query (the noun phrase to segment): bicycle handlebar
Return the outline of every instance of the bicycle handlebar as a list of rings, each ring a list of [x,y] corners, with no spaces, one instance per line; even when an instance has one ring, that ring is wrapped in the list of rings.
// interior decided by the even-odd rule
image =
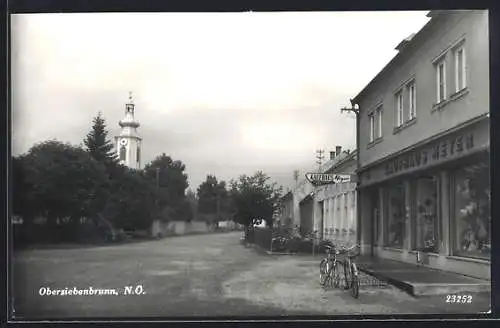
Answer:
[[[325,248],[329,251],[334,250],[339,252],[337,254],[348,252],[360,246],[357,244],[354,245],[350,247],[338,246],[333,245],[333,246],[328,245],[324,245]]]

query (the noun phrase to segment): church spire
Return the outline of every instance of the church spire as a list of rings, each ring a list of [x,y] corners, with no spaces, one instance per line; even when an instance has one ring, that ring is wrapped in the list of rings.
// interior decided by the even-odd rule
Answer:
[[[121,131],[119,135],[115,137],[116,148],[120,163],[134,169],[141,169],[141,149],[142,139],[137,130],[140,125],[134,116],[134,111],[135,107],[134,100],[132,96],[132,92],[129,92],[128,100],[125,105],[125,117],[119,121],[119,126],[121,127]]]
[[[134,117],[135,106],[134,101],[132,95],[132,91],[129,91],[129,97],[128,101],[125,105],[125,118],[119,122],[119,124],[122,128],[127,126],[131,127],[136,128],[140,126],[139,122],[136,121]]]
[[[129,91],[129,100],[126,104],[126,114],[129,113],[134,114],[134,108],[135,106],[132,95],[132,91]]]

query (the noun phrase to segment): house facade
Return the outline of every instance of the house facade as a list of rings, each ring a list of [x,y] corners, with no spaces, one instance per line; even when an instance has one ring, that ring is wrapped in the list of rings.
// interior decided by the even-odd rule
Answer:
[[[356,185],[355,181],[350,181],[320,185],[314,185],[306,179],[302,179],[298,184],[296,188],[292,191],[293,221],[294,226],[299,227],[302,234],[314,233],[317,238],[341,241],[355,240],[356,232],[356,195],[355,191]],[[356,152],[342,151],[342,146],[337,146],[335,151],[330,152],[330,157],[328,161],[322,165],[321,173],[326,173],[352,175],[356,167]]]
[[[314,229],[320,233],[321,238],[350,244],[356,242],[357,227],[356,216],[356,209],[357,203],[356,198],[356,181],[350,180],[343,182],[323,185],[316,187],[315,194],[315,202],[317,209],[315,212]],[[327,169],[324,173],[328,173],[351,176],[355,173],[357,153],[355,152],[343,153],[331,167]]]
[[[287,228],[291,228],[294,226],[293,213],[293,194],[290,190],[281,198],[281,204],[280,211],[278,219],[279,221],[279,225]]]
[[[488,11],[459,11],[432,11],[428,14],[431,19],[418,33],[402,41],[398,47],[399,53],[352,101],[359,106],[359,170],[360,236],[363,254],[415,263],[423,252],[428,255],[427,266],[481,278],[490,279],[491,234],[490,230],[489,79]]]

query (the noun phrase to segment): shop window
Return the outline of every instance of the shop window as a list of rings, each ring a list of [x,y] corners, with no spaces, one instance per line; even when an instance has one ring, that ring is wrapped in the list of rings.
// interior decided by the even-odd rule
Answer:
[[[330,199],[331,211],[331,224],[332,226],[335,222],[335,197],[333,197]]]
[[[344,195],[344,222],[346,222],[345,226],[343,227],[345,228],[350,225],[349,213],[348,208],[348,194],[347,191]],[[347,232],[347,231],[348,230],[344,231]],[[343,234],[346,235],[346,234],[347,233]]]
[[[491,202],[490,193],[489,163],[483,162],[463,168],[454,172],[454,206],[455,214],[454,231],[454,254],[461,256],[483,258],[491,259],[491,225],[490,206]]]
[[[387,207],[388,211],[387,222],[385,226],[387,227],[386,240],[386,246],[393,247],[402,248],[404,240],[405,222],[405,196],[404,185],[400,184],[388,188]]]
[[[422,177],[417,179],[416,183],[415,204],[416,208],[414,212],[415,216],[415,235],[415,241],[414,245],[417,250],[423,250],[428,252],[439,253],[439,241],[438,230],[439,232],[438,209],[438,188],[437,179],[433,177]]]

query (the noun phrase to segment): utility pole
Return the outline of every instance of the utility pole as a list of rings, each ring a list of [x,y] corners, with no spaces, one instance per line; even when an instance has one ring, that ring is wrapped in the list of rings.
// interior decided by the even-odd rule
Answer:
[[[321,170],[324,157],[324,150],[320,150],[322,149],[316,151],[317,155],[316,157],[317,159],[316,163],[318,164],[318,172],[321,173]]]
[[[294,170],[293,172],[293,176],[295,183],[295,187],[297,187],[299,175],[299,170]]]
[[[360,147],[359,143],[360,139],[360,114],[359,105],[355,103],[353,99],[350,99],[351,107],[349,108],[345,107],[341,108],[341,113],[346,112],[353,112],[356,116],[356,159],[357,157],[356,166],[357,166],[356,173],[357,177],[356,186],[356,198],[357,196],[356,205],[356,215],[357,227],[356,225],[357,233],[357,242],[361,247],[361,216],[360,188],[360,158],[359,153]],[[371,244],[373,245],[373,241]]]

